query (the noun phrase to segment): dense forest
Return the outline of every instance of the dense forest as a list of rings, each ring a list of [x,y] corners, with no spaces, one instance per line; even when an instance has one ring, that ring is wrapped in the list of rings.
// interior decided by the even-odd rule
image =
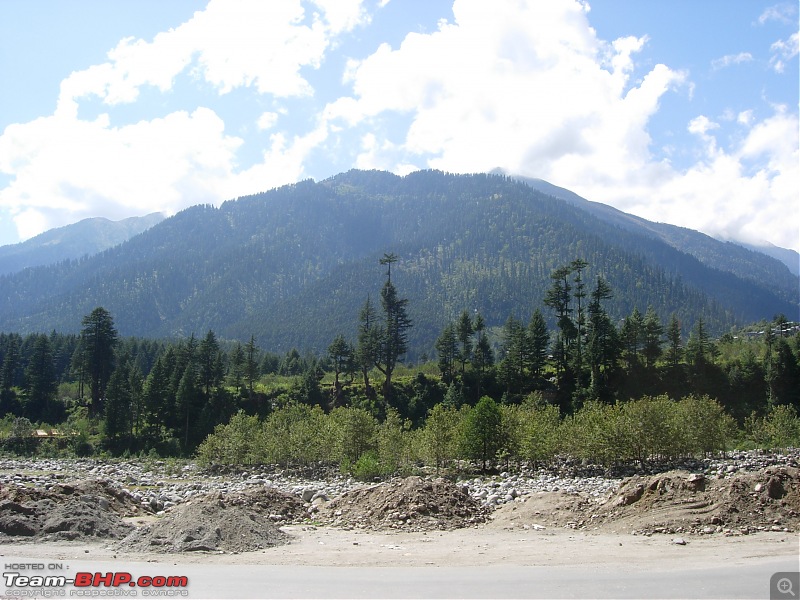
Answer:
[[[348,444],[337,443],[339,461],[390,472],[400,456],[438,463],[462,456],[486,465],[498,460],[541,459],[560,449],[603,461],[722,450],[734,443],[771,444],[800,442],[797,415],[800,404],[800,336],[797,325],[782,316],[712,338],[704,319],[698,318],[686,337],[677,313],[662,321],[652,306],[636,306],[619,322],[610,316],[616,290],[602,275],[593,275],[588,260],[574,259],[550,271],[542,302],[525,322],[509,313],[499,331],[490,332],[483,314],[465,307],[437,332],[431,353],[407,362],[412,330],[419,327],[405,290],[395,277],[399,256],[387,253],[378,261],[383,283],[376,296],[366,295],[354,318],[355,326],[332,335],[324,353],[300,353],[296,348],[280,353],[262,350],[252,334],[247,343],[220,340],[213,330],[174,341],[119,336],[113,313],[100,306],[82,317],[78,334],[0,334],[0,404],[2,444],[7,451],[40,453],[185,456],[197,455],[208,461],[303,460],[334,456],[324,437],[347,431]],[[618,432],[611,436],[585,433],[588,426]],[[401,441],[417,439],[416,455]]]
[[[418,362],[433,354],[438,334],[464,310],[481,314],[490,340],[499,345],[508,316],[527,323],[548,292],[551,272],[579,257],[589,263],[582,274],[588,290],[599,275],[615,290],[603,305],[616,326],[637,308],[644,313],[650,306],[665,324],[674,312],[686,337],[701,317],[708,334],[717,337],[734,328],[782,313],[794,321],[798,312],[798,278],[774,259],[679,228],[667,232],[641,220],[605,218],[507,177],[496,175],[456,175],[427,170],[400,177],[384,172],[351,171],[320,182],[307,181],[226,202],[221,207],[195,206],[161,222],[127,242],[92,257],[34,268],[0,277],[0,330],[28,334],[55,331],[78,334],[82,317],[100,305],[112,313],[120,336],[153,339],[176,339],[211,330],[221,339],[258,340],[261,346],[282,354],[294,349],[322,356],[336,334],[357,329],[359,309],[368,295],[377,301],[376,266],[387,248],[398,257],[391,274],[409,302],[408,361]],[[542,310],[549,329],[557,328],[555,311]]]

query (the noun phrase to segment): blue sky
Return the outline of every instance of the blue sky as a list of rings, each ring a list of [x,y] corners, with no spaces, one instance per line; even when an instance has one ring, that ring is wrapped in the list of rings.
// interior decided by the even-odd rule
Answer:
[[[722,238],[775,244],[800,251],[800,159],[798,149],[798,5],[796,1],[695,0],[279,0],[128,0],[1,0],[0,11],[0,245],[21,241],[48,229],[97,215],[115,219],[158,211],[171,214],[196,203],[215,203],[310,177],[319,180],[352,168],[381,168],[401,174],[425,167],[463,173],[497,169],[545,180],[645,218],[694,228]]]

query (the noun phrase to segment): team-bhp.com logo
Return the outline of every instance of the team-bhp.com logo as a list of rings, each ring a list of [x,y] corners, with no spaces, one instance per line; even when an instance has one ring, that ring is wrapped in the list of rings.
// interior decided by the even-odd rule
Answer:
[[[58,574],[40,574],[35,571],[53,570],[63,568],[61,564],[26,563],[20,564],[4,565],[9,570],[2,572],[6,589],[3,596],[17,598],[86,597],[188,597],[188,577],[182,576],[144,575],[135,577],[129,572],[77,572],[70,576]]]

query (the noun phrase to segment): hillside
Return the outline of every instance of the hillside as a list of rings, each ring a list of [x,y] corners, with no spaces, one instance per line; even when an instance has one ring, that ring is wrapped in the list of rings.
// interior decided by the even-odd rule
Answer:
[[[788,301],[796,301],[798,296],[797,278],[787,277],[787,271],[795,276],[800,274],[797,253],[791,250],[774,247],[759,247],[731,242],[723,242],[697,231],[665,223],[658,223],[625,213],[607,205],[587,200],[571,191],[538,179],[515,177],[541,192],[563,200],[588,212],[599,219],[621,228],[660,240],[677,249],[693,256],[705,264],[714,268],[760,284],[769,286]]]
[[[751,322],[780,313],[796,318],[799,301],[784,294],[799,281],[775,259],[765,258],[785,279],[765,275],[770,269],[755,269],[742,275],[715,267],[707,256],[694,256],[657,237],[598,218],[590,212],[501,175],[452,175],[428,170],[400,177],[384,172],[351,171],[320,182],[307,181],[224,203],[220,208],[195,205],[126,242],[93,257],[0,277],[0,331],[78,331],[81,317],[100,305],[111,311],[121,334],[151,337],[184,336],[213,329],[221,338],[257,339],[260,347],[281,352],[292,347],[322,352],[338,332],[354,337],[358,310],[369,294],[376,303],[386,270],[377,261],[387,251],[401,257],[391,273],[400,293],[410,299],[409,312],[415,325],[410,334],[411,358],[431,349],[444,324],[465,309],[480,312],[490,326],[501,326],[510,314],[525,320],[541,304],[553,270],[581,256],[591,264],[585,279],[590,282],[602,273],[616,292],[607,309],[616,320],[652,304],[664,320],[675,311],[687,330],[701,314],[712,331],[720,333],[737,323]],[[714,255],[725,254],[724,244],[707,238]]]
[[[24,242],[10,245],[0,246],[0,275],[18,272],[29,267],[47,265],[67,260],[90,256],[117,245],[150,228],[165,218],[159,212],[142,217],[133,217],[114,222],[104,218],[88,218],[74,224],[49,230]]]

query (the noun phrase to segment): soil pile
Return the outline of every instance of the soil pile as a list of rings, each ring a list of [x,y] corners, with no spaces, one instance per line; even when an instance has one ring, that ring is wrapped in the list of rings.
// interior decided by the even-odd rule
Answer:
[[[577,529],[632,532],[647,535],[655,533],[688,533],[701,534],[724,533],[730,535],[746,534],[758,531],[796,531],[800,526],[800,474],[795,467],[770,467],[754,472],[734,473],[724,478],[711,478],[683,471],[673,471],[651,476],[635,476],[623,480],[616,492],[600,503],[577,494],[539,494],[528,497],[525,502],[506,506],[498,510],[494,520],[497,525],[507,527],[567,527]]]
[[[226,496],[216,492],[174,507],[155,522],[137,529],[120,543],[119,549],[128,552],[246,552],[288,543],[291,538],[279,529],[277,523],[297,519],[304,508],[300,500],[276,490],[266,489]]]
[[[225,494],[222,497],[227,505],[233,507],[246,507],[255,511],[261,515],[268,517],[270,521],[277,523],[300,523],[308,518],[306,505],[298,496],[270,487],[263,486],[257,488],[239,492]],[[213,498],[219,495],[212,495]]]
[[[426,479],[414,476],[349,491],[320,508],[319,516],[333,525],[372,529],[400,529],[408,531],[435,530],[451,530],[484,522],[491,510],[483,507],[469,495],[467,489],[442,479]]]
[[[72,540],[88,538],[100,538],[119,539],[125,537],[132,528],[122,518],[142,514],[142,508],[131,495],[106,481],[98,480],[84,480],[67,483],[59,483],[48,488],[6,487],[0,489],[0,531],[4,536],[25,537],[47,540]]]

